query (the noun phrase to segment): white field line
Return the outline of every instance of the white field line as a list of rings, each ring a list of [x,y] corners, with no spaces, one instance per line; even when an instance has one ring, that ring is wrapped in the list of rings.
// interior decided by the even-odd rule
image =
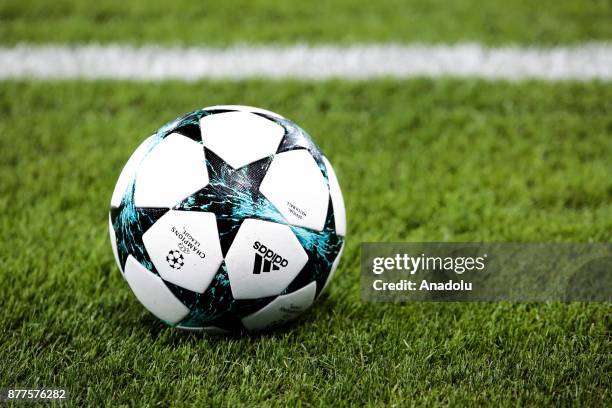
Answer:
[[[330,78],[365,79],[384,77],[408,78],[413,77],[470,77],[517,80],[525,79],[560,80],[612,80],[612,43],[590,43],[585,45],[549,48],[517,47],[489,48],[476,44],[440,45],[355,45],[344,47],[331,45],[313,46],[300,45],[283,47],[269,46],[235,46],[228,48],[167,48],[158,46],[90,45],[77,46],[49,45],[42,46],[22,45],[11,48],[0,48],[0,79],[105,79],[160,80],[165,79],[194,80],[202,78],[237,79],[258,77],[265,78],[325,79]]]

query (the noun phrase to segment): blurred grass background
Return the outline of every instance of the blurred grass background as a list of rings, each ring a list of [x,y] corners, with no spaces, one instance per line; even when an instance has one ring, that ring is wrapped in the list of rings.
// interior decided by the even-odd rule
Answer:
[[[0,344],[3,354],[0,385],[52,385],[68,388],[73,405],[166,405],[194,403],[200,405],[362,405],[578,405],[605,406],[611,397],[610,303],[532,304],[487,303],[382,305],[361,303],[359,296],[359,242],[364,241],[426,241],[609,242],[612,237],[612,182],[611,175],[612,88],[603,83],[520,83],[426,79],[406,81],[328,82],[264,81],[179,83],[79,82],[10,82],[0,85],[0,232],[0,297],[2,304]],[[119,171],[135,147],[158,126],[182,112],[222,101],[246,103],[272,109],[296,121],[309,131],[333,162],[345,194],[349,225],[347,249],[329,294],[293,326],[266,335],[229,339],[190,334],[165,327],[139,304],[116,269],[107,234],[107,208]]]
[[[316,43],[426,42],[434,43],[477,42],[493,45],[507,44],[544,45],[566,44],[597,40],[606,41],[612,38],[612,3],[608,0],[547,0],[535,1],[523,0],[503,1],[457,0],[453,1],[385,0],[366,2],[359,0],[341,0],[312,2],[245,0],[210,2],[148,0],[144,1],[99,0],[94,2],[75,0],[40,1],[36,0],[3,0],[0,4],[0,43],[8,45],[22,42],[51,43],[115,42],[221,46],[239,43],[293,44],[297,42]]]
[[[73,405],[316,405],[485,405],[489,406],[610,405],[612,384],[612,310],[609,303],[510,304],[506,303],[380,305],[360,303],[359,294],[359,243],[363,241],[444,241],[611,242],[612,229],[612,87],[609,82],[518,82],[436,79],[360,81],[220,81],[140,83],[103,81],[0,81],[0,351],[0,386],[66,386]],[[228,339],[190,334],[166,328],[140,305],[117,271],[108,241],[107,214],[111,193],[122,166],[140,141],[168,120],[199,107],[230,103],[256,105],[276,111],[304,126],[334,164],[345,196],[349,228],[347,247],[329,294],[295,324],[267,335]],[[4,0],[0,4],[0,45],[9,46],[23,42],[69,44],[94,42],[109,43],[224,46],[239,43],[265,44],[395,42],[450,43],[472,41],[492,45],[564,45],[612,39],[612,4],[608,1],[394,1],[364,2],[353,0],[314,3],[247,1],[215,3],[144,1],[49,2]]]

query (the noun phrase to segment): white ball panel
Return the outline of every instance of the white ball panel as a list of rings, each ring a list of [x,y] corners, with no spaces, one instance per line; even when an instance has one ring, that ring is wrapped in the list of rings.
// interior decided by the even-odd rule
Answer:
[[[122,199],[130,183],[134,178],[138,166],[148,151],[150,144],[155,136],[151,136],[143,141],[134,152],[128,160],[121,173],[116,184],[111,200],[111,207],[119,207]]]
[[[174,324],[180,321],[189,313],[189,309],[173,295],[161,279],[143,266],[133,257],[130,255],[127,260],[125,268],[125,277],[132,290],[140,302],[152,313],[159,318],[171,324]]]
[[[162,216],[143,236],[144,245],[155,267],[164,280],[195,292],[202,293],[207,289],[221,265],[223,257],[219,239],[216,218],[213,213],[203,212],[171,210]],[[182,258],[182,264],[171,264],[167,259],[170,253],[176,251]]]
[[[265,197],[269,199],[290,224],[304,227],[319,231],[324,227],[329,201],[329,192],[323,174],[309,151],[304,149],[299,149],[281,153],[275,156],[260,186],[260,190]]]
[[[271,116],[283,119],[284,117],[274,112],[267,110],[255,107],[242,105],[216,105],[208,107],[202,109],[205,110],[232,110],[248,112],[255,113],[262,113]]]
[[[139,207],[172,207],[188,196],[206,186],[209,181],[205,163],[203,147],[198,143],[177,133],[173,133],[168,136],[152,149],[150,153],[146,155],[137,171],[136,178],[135,205]]]
[[[236,169],[271,155],[275,153],[284,135],[284,129],[279,125],[263,117],[246,112],[236,111],[205,116],[199,121],[204,145],[224,160],[232,167]]]
[[[242,319],[242,323],[248,330],[255,331],[280,325],[294,319],[311,306],[314,301],[316,290],[316,282],[313,282],[294,292],[280,296],[258,311]]]
[[[328,175],[330,192],[334,214],[336,233],[339,235],[346,236],[346,212],[343,197],[337,177],[333,168],[327,158],[323,157],[324,162],[327,170]]]
[[[340,261],[344,249],[345,243],[343,243],[337,256],[332,265],[330,273],[327,278],[321,293],[325,291],[332,279],[335,273]]]
[[[225,258],[233,296],[237,299],[253,299],[277,295],[283,291],[302,269],[308,260],[308,256],[289,226],[267,221],[252,219],[246,219],[242,224]]]
[[[110,215],[109,213],[109,232],[112,249],[113,254],[117,265],[123,277],[123,270],[121,266],[117,248],[116,237],[116,236]]]

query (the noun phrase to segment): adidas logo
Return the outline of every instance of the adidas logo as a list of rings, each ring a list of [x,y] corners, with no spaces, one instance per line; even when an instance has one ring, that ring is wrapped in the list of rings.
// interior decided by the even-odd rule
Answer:
[[[278,270],[282,267],[286,267],[288,263],[287,259],[284,258],[256,240],[252,247],[256,250],[255,256],[255,260],[253,270],[253,274],[258,274]]]

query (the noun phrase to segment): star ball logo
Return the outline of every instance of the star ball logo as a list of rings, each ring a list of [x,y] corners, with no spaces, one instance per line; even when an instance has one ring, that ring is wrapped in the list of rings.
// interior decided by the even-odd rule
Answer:
[[[168,262],[169,266],[173,268],[174,269],[181,269],[184,265],[184,258],[181,252],[177,250],[170,250],[166,257],[166,261]]]
[[[252,247],[256,250],[253,270],[252,274],[259,274],[263,272],[277,271],[281,267],[285,268],[288,264],[288,261],[280,255],[276,253],[265,245],[260,243],[259,241],[255,241]]]

